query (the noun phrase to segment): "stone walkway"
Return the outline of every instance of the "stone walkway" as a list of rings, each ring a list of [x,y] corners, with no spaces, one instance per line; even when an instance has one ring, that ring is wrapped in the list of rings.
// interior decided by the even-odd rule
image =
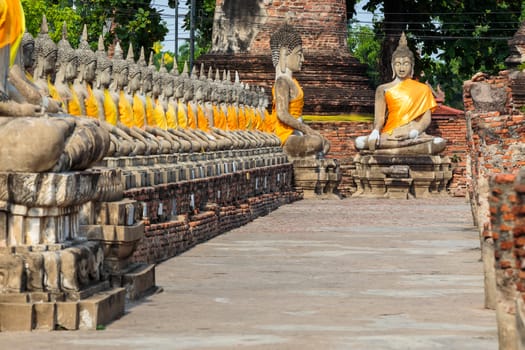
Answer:
[[[164,291],[130,307],[126,315],[100,331],[0,333],[1,349],[167,349],[405,349],[497,349],[495,311],[483,309],[483,280],[478,237],[472,222],[469,206],[463,198],[425,200],[387,200],[353,199],[325,201],[305,200],[284,206],[269,215],[198,246],[182,255],[157,266],[157,283]]]

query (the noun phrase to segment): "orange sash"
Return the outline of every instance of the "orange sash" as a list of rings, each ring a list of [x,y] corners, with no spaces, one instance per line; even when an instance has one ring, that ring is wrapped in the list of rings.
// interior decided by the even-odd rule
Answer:
[[[277,114],[275,103],[275,90],[273,87],[272,91],[273,101],[272,113],[272,117],[275,121],[275,133],[281,140],[283,145],[291,134],[292,136],[294,129],[287,125],[283,123],[278,119]],[[302,114],[304,103],[304,93],[301,87],[296,79],[293,80],[299,92],[298,95],[295,99],[289,101],[289,114],[298,119]]]

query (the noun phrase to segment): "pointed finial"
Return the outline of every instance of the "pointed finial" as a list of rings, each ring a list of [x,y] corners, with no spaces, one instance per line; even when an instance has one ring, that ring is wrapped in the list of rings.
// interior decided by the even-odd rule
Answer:
[[[235,79],[234,83],[237,84],[241,83],[240,82],[240,80],[239,76],[238,71],[235,71]]]
[[[223,72],[223,76],[222,80],[225,81],[227,80],[226,70],[224,68]]]
[[[100,36],[99,34],[98,42],[98,46],[97,48],[99,52],[105,52],[104,39],[102,33]]]
[[[67,25],[66,21],[64,21],[62,27],[62,38],[63,40],[67,40]]]
[[[215,78],[215,82],[220,82],[220,72],[218,68],[216,70]]]
[[[208,79],[209,81],[213,81],[213,69],[210,65],[208,72]]]
[[[199,78],[201,81],[205,81],[207,77],[206,76],[204,65],[205,64],[201,62],[199,77]]]
[[[192,79],[198,79],[198,77],[197,68],[195,64],[192,69],[191,76]]]
[[[126,60],[127,60],[131,63],[135,63],[134,58],[134,53],[133,49],[132,42],[130,41],[128,49],[128,54],[127,52]]]
[[[140,66],[144,67],[147,66],[147,63],[145,59],[145,51],[143,46],[141,46],[139,58],[137,62]]]
[[[408,46],[407,38],[406,37],[405,32],[402,32],[399,42],[398,46]]]
[[[113,59],[123,59],[123,51],[120,45],[120,43],[118,40],[115,46]]]
[[[49,29],[48,26],[47,18],[46,18],[45,14],[43,14],[42,19],[42,21],[40,29],[40,34],[48,34]]]
[[[84,24],[83,27],[82,35],[81,36],[81,40],[83,40],[87,42],[88,41],[88,37],[87,24]]]

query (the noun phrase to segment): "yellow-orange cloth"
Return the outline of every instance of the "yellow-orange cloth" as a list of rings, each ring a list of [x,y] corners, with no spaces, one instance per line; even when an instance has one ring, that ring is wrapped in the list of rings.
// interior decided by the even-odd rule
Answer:
[[[220,119],[219,113],[219,109],[217,105],[213,105],[212,107],[213,115],[214,127],[219,128],[219,117]]]
[[[246,112],[244,107],[243,106],[239,106],[238,111],[238,128],[241,130],[245,130],[247,121],[246,118]]]
[[[71,95],[71,99],[68,101],[67,106],[68,113],[75,116],[81,116],[82,114],[80,103],[80,100],[77,93],[76,92],[73,88],[72,84],[70,84],[69,87]]]
[[[20,42],[25,30],[25,21],[23,9],[20,0],[0,0],[0,49],[10,44],[10,66],[14,63]]]
[[[155,110],[152,99],[150,96],[146,96],[146,122],[148,126],[152,126],[152,127],[156,126],[155,114]]]
[[[126,126],[131,128],[134,124],[133,114],[133,110],[132,105],[125,94],[123,90],[121,90],[119,96],[118,111],[119,109],[119,119],[122,124]]]
[[[88,95],[85,100],[86,113],[87,117],[98,118],[98,105],[97,100],[90,85],[85,86],[87,87]]]
[[[427,85],[411,79],[406,79],[385,91],[385,100],[388,113],[386,122],[381,132],[391,134],[393,130],[408,123],[424,114],[428,110],[433,110],[437,105],[431,90]]]
[[[144,104],[140,96],[136,94],[135,94],[133,98],[133,113],[134,125],[139,128],[143,129],[145,124],[146,111],[145,108]]]
[[[261,112],[259,109],[255,109],[255,115],[254,120],[253,129],[257,130],[262,131],[262,119]]]
[[[154,115],[155,121],[156,126],[164,130],[168,129],[167,128],[167,123],[164,108],[163,108],[161,103],[157,99],[156,104],[156,106],[154,111]]]
[[[280,139],[283,145],[291,134],[295,131],[293,128],[283,123],[278,119],[277,114],[275,103],[275,88],[273,88],[272,91],[273,100],[272,117],[275,121],[275,127],[274,132]],[[298,91],[298,95],[294,99],[289,101],[288,111],[290,115],[297,119],[301,116],[304,104],[304,93],[300,85],[296,79],[293,79],[293,83],[294,82]]]
[[[255,114],[254,116],[254,111],[252,107],[247,107],[245,108],[246,120],[246,127],[244,127],[248,130],[252,130],[253,129]]]
[[[228,109],[227,116],[227,126],[228,130],[237,130],[238,128],[238,121],[237,112],[235,106],[231,105],[229,105],[227,111]]]
[[[196,127],[196,117],[194,111],[194,110],[190,104],[190,103],[187,104],[188,112],[188,120],[187,127],[190,128],[195,129]]]
[[[197,110],[198,115],[197,117],[198,125],[197,125],[199,129],[206,132],[209,131],[209,123],[204,112],[204,108],[199,103],[198,108],[198,112]]]
[[[178,125],[177,120],[176,113],[175,109],[171,103],[168,103],[168,108],[165,115],[166,117],[167,128],[173,129],[177,128]]]
[[[51,81],[51,77],[48,77],[47,82],[48,86],[49,96],[54,100],[55,100],[63,105],[63,102],[56,88],[52,82]]]
[[[179,101],[178,104],[177,118],[178,126],[182,128],[186,128],[188,124],[187,123],[187,117],[184,103],[181,101]]]
[[[274,118],[275,118],[275,115],[269,113],[267,109],[265,109],[264,114],[265,112],[265,116],[263,122],[263,130],[270,133],[273,133],[275,129],[275,126],[276,122]]]
[[[113,99],[109,89],[105,89],[104,92],[104,109],[105,121],[112,125],[116,125],[117,123],[117,108],[116,104]]]

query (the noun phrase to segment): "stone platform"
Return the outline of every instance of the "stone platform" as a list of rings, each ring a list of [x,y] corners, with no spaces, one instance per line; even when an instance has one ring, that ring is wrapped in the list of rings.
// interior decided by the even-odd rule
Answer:
[[[355,169],[352,176],[358,190],[352,196],[363,197],[392,198],[408,199],[413,198],[423,198],[440,195],[446,195],[447,186],[452,177],[452,163],[448,156],[430,155],[383,155],[379,153],[369,153],[363,152],[356,155],[354,159]]]

